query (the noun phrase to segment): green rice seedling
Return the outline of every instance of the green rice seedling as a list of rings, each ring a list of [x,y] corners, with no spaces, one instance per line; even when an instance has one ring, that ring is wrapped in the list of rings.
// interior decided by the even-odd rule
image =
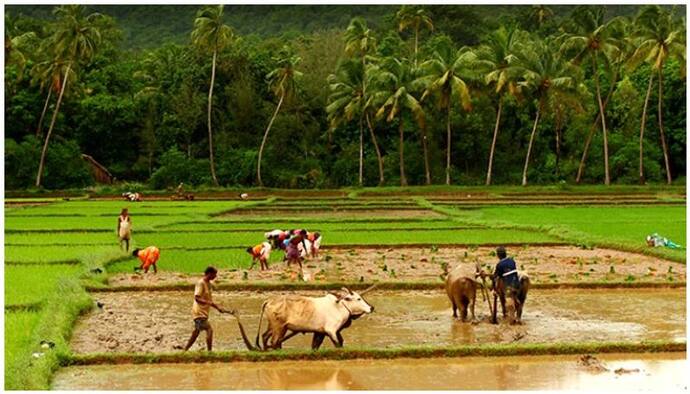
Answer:
[[[628,275],[625,279],[626,282],[631,282],[635,281],[636,277],[632,275]]]
[[[431,248],[431,253],[435,253],[438,252],[438,246],[436,245],[432,245]]]
[[[117,245],[118,239],[113,228],[111,232],[57,232],[35,233],[15,233],[5,234],[5,246],[26,245],[63,245],[67,246],[72,245]]]
[[[96,245],[90,246],[44,246],[22,245],[20,246],[9,246],[5,248],[5,260],[6,264],[46,264],[69,263],[75,264],[82,260],[92,256],[103,255],[110,255],[119,253],[119,247],[115,245],[109,246]]]
[[[613,265],[611,265],[609,271],[610,274],[614,274],[616,273],[615,269]]]
[[[5,389],[13,390],[25,389],[23,380],[30,365],[32,349],[36,344],[34,340],[35,330],[39,322],[40,313],[32,312],[9,312],[5,311]]]
[[[59,297],[56,291],[58,282],[64,278],[75,278],[84,272],[84,268],[79,265],[30,265],[26,266],[16,265],[10,265],[5,267],[5,305],[24,305],[40,303],[49,297]]]

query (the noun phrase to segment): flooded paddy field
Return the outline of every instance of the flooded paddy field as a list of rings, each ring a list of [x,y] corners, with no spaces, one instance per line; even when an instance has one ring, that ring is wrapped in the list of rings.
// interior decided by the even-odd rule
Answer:
[[[495,325],[488,323],[489,309],[478,293],[476,312],[479,323],[460,322],[452,318],[450,305],[444,291],[374,291],[365,297],[376,308],[375,312],[360,318],[344,331],[345,347],[352,348],[360,347],[389,348],[420,345],[444,346],[469,344],[512,343],[553,343],[599,341],[624,341],[663,340],[683,342],[686,337],[686,289],[630,290],[609,290],[533,290],[528,296],[523,317],[524,324],[519,326]],[[70,345],[75,353],[121,352],[146,352],[163,353],[172,352],[185,343],[192,330],[191,312],[192,292],[139,292],[94,293],[94,298],[105,305],[97,308],[78,321]],[[252,340],[257,331],[258,317],[262,302],[269,297],[282,294],[324,295],[324,291],[274,292],[230,292],[216,291],[213,300],[221,306],[236,308]],[[235,319],[228,315],[219,315],[213,311],[210,320],[214,327],[214,350],[245,349]],[[284,344],[285,348],[309,348],[312,335],[298,335]],[[204,347],[202,339],[191,350],[200,350]],[[328,340],[322,345],[327,348],[332,346]]]
[[[304,263],[305,272],[315,281],[385,281],[389,282],[422,281],[441,281],[440,277],[446,264],[450,270],[459,264],[465,264],[472,268],[475,261],[493,266],[496,258],[491,256],[494,247],[462,247],[440,246],[436,248],[415,246],[380,246],[369,246],[338,248],[325,246],[321,251],[321,259],[310,259]],[[520,270],[529,274],[532,283],[580,283],[633,281],[659,283],[686,282],[686,265],[645,255],[606,249],[583,249],[572,246],[531,246],[509,248],[510,253],[514,256]],[[113,274],[109,279],[109,286],[158,286],[185,283],[192,284],[199,278],[195,275],[162,271],[155,275],[142,276],[130,273]],[[251,270],[221,271],[216,284],[244,283],[248,281],[279,282],[291,277],[297,278],[296,273],[286,273],[285,263],[274,263],[268,271]]]
[[[272,390],[385,390],[389,389],[404,390],[442,389],[447,390],[616,390],[651,390],[658,391],[687,389],[686,371],[688,366],[684,352],[649,354],[609,354],[597,355],[600,368],[586,367],[576,355],[558,356],[479,357],[427,359],[294,361],[139,365],[105,365],[70,367],[61,369],[54,378],[52,388],[58,390],[209,390]]]

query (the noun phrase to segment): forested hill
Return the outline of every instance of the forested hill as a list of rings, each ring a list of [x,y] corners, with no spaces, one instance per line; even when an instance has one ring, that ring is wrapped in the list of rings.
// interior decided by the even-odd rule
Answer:
[[[393,27],[394,14],[399,7],[395,5],[246,5],[242,6],[226,5],[225,22],[242,35],[256,34],[263,37],[294,33],[310,33],[321,30],[336,29],[343,31],[353,17],[360,16],[367,20],[369,26],[375,30]],[[119,5],[91,5],[90,9],[113,17],[124,34],[123,46],[128,49],[156,48],[167,42],[183,43],[188,40],[199,5],[143,5],[139,6]],[[428,6],[434,16],[434,20],[443,21],[438,27],[455,38],[459,43],[474,44],[473,40],[462,43],[462,37],[477,37],[477,26],[491,29],[499,24],[502,19],[530,12],[531,6],[490,6],[486,5],[448,6]],[[52,19],[53,6],[28,6],[12,5],[5,8],[13,15],[23,15],[35,18]],[[621,15],[630,16],[637,12],[638,6],[616,5],[607,7],[608,18]],[[572,6],[551,6],[556,17],[566,17],[572,10]]]

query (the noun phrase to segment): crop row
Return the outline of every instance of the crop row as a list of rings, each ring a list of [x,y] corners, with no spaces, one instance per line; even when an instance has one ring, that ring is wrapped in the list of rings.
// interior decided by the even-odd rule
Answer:
[[[36,328],[39,322],[40,313],[25,311],[19,311],[15,312],[5,312],[4,320],[5,328],[5,388],[12,387],[19,387],[16,382],[18,376],[22,375],[24,370],[28,368],[31,362],[31,348],[34,344],[33,339]]]
[[[4,270],[5,276],[5,305],[23,305],[39,303],[56,292],[58,282],[63,278],[72,277],[76,276],[84,270],[83,266],[76,265],[30,265],[26,266],[18,265],[7,265]]]
[[[114,242],[112,246],[104,245],[73,246],[61,245],[44,246],[40,245],[32,245],[10,246],[5,248],[5,263],[8,264],[54,264],[64,262],[72,262],[77,263],[81,261],[92,261],[120,254],[118,246]]]

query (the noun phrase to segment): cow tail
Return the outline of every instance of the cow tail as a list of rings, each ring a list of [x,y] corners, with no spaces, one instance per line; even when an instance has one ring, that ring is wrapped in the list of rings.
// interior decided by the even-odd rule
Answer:
[[[255,345],[258,350],[265,350],[267,349],[262,349],[260,344],[259,342],[259,338],[261,334],[261,325],[265,308],[266,308],[268,301],[266,301],[262,304],[262,308],[260,313],[259,320],[256,337],[255,340]]]

